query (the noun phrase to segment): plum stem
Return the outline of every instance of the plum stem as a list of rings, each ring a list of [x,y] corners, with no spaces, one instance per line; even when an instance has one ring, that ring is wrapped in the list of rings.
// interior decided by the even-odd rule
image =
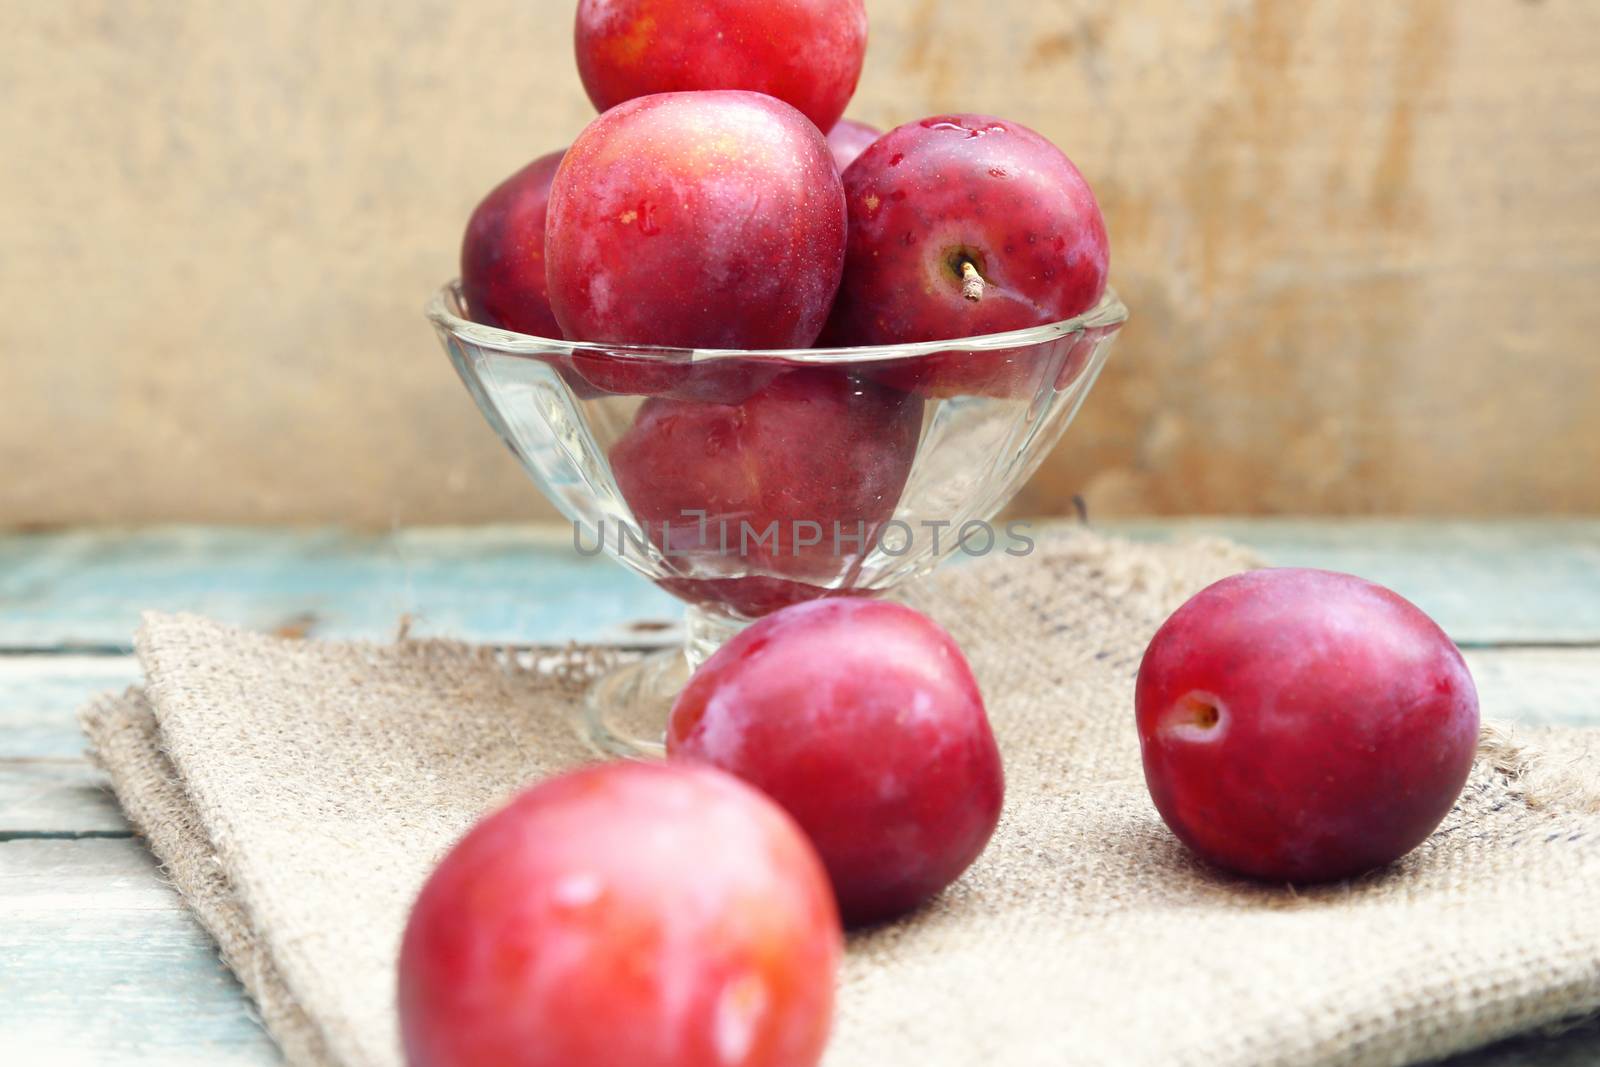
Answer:
[[[962,293],[967,300],[975,302],[981,301],[985,291],[985,281],[971,259],[963,257],[961,261]]]
[[[1223,704],[1215,695],[1201,691],[1192,691],[1179,698],[1166,715],[1160,729],[1167,736],[1188,741],[1207,741],[1216,739],[1224,726],[1225,710]]]

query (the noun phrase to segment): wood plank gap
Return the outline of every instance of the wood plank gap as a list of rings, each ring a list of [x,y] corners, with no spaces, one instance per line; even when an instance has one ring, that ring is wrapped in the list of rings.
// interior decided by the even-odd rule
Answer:
[[[77,657],[94,658],[125,658],[134,654],[133,645],[91,644],[85,645],[64,644],[47,646],[0,645],[0,659]],[[621,642],[599,639],[569,642],[583,647],[602,648],[620,652],[645,654],[680,647],[679,644]],[[467,643],[519,653],[526,652],[552,654],[563,652],[570,643],[514,644],[491,641],[476,641]],[[326,639],[334,641],[353,639],[334,637]],[[420,637],[415,640],[432,640],[432,637]],[[316,637],[308,637],[307,640],[323,640]]]
[[[1457,647],[1463,650],[1490,651],[1498,650],[1517,651],[1535,651],[1540,650],[1563,651],[1600,651],[1600,640],[1565,640],[1555,639],[1522,641],[1508,640],[1482,641],[1457,641]]]
[[[67,643],[44,646],[12,645],[0,645],[0,658],[45,657],[81,656],[86,657],[125,657],[133,654],[133,647],[131,643],[125,645],[96,643],[80,644]]]
[[[88,762],[84,756],[28,756],[0,755],[0,766],[80,766]]]

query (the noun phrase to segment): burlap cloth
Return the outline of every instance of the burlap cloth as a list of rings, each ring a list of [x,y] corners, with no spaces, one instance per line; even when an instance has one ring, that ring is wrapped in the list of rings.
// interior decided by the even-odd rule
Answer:
[[[1130,699],[1142,647],[1167,612],[1198,587],[1251,562],[1230,546],[1139,547],[1081,532],[1043,543],[1031,559],[1000,557],[951,568],[906,596],[948,626],[968,653],[984,690],[1008,769],[1006,815],[986,854],[960,882],[918,915],[851,939],[828,1067],[1014,1067],[1069,1064],[1400,1064],[1475,1046],[1514,1032],[1600,1009],[1600,793],[1586,751],[1593,734],[1547,731],[1517,741],[1491,729],[1463,799],[1432,839],[1395,867],[1350,884],[1295,891],[1239,882],[1197,865],[1161,825],[1142,784]],[[515,654],[434,641],[381,645],[274,640],[193,617],[148,616],[136,642],[147,687],[95,702],[82,716],[96,756],[127,812],[239,976],[291,1064],[393,1065],[399,1062],[392,992],[397,942],[412,898],[434,861],[471,822],[518,787],[587,758],[567,719],[601,653]]]

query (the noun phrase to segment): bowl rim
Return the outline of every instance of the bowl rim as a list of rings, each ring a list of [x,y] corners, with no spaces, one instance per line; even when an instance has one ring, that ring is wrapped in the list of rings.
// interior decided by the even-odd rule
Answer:
[[[474,322],[455,310],[463,306],[460,279],[456,277],[436,290],[425,307],[427,318],[439,329],[467,342],[505,354],[536,357],[584,352],[666,362],[722,360],[726,359],[775,361],[784,363],[831,364],[910,359],[958,350],[970,352],[1023,348],[1088,330],[1116,330],[1126,322],[1129,310],[1109,284],[1095,307],[1073,318],[1013,331],[940,340],[866,346],[750,350],[706,348],[700,349],[629,344],[576,342],[519,333]]]

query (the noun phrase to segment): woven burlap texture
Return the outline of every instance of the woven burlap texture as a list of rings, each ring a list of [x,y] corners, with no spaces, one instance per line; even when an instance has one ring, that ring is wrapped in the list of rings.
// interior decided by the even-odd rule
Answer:
[[[1230,545],[1141,546],[1080,532],[1046,540],[1031,558],[995,557],[951,568],[905,595],[949,627],[973,661],[1007,764],[1008,792],[1002,824],[984,856],[962,880],[917,915],[851,938],[827,1067],[1026,1067],[1068,1064],[1400,1064],[1440,1055],[1600,1008],[1600,798],[1585,732],[1544,731],[1529,741],[1489,730],[1465,795],[1438,832],[1404,861],[1353,883],[1298,890],[1239,882],[1196,863],[1162,826],[1143,787],[1130,697],[1140,652],[1166,613],[1201,586],[1252,562]],[[433,863],[474,820],[524,784],[587,759],[568,718],[604,652],[510,653],[430,640],[381,645],[278,640],[192,617],[150,615],[136,640],[147,686],[93,703],[82,716],[93,749],[122,804],[249,992],[291,1064],[390,1067],[400,1062],[393,1005],[394,959],[409,904]]]

